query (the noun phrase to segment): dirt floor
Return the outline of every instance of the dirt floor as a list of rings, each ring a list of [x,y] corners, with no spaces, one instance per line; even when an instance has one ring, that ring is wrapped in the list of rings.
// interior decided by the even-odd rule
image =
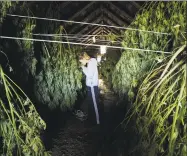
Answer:
[[[114,145],[113,144],[112,135],[114,130],[116,126],[114,122],[116,110],[115,108],[117,99],[113,93],[105,88],[99,88],[101,89],[100,100],[100,104],[103,105],[104,110],[103,111],[103,123],[99,126],[89,126],[89,123],[86,121],[81,121],[78,119],[72,114],[63,129],[61,129],[57,136],[52,140],[52,155],[55,156],[118,156],[117,151]]]

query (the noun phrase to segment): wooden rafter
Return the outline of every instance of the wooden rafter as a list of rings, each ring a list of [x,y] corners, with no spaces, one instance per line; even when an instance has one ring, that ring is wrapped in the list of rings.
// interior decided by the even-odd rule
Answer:
[[[102,32],[102,27],[98,27],[96,30],[91,33],[92,34],[94,35],[98,33],[98,32]]]
[[[117,35],[119,34],[119,31],[114,29],[114,28],[99,27],[98,28],[96,27],[90,31],[85,34],[89,34],[87,35],[91,34],[95,34],[99,32],[101,33],[102,29],[103,30],[106,32],[107,31]],[[103,18],[104,19],[98,18],[99,19],[98,22],[99,24],[101,21],[101,20],[108,24],[113,24],[111,20],[110,22],[107,17],[106,19],[105,15]],[[84,42],[90,38],[91,37],[88,37],[84,40],[82,41]],[[84,28],[88,30],[88,27],[86,27]],[[81,33],[82,32],[78,33],[81,34]],[[82,31],[84,31],[83,29]]]
[[[95,29],[88,33],[88,35],[91,34],[98,34],[96,33],[101,32],[102,28],[100,27],[96,27]],[[84,40],[81,42],[86,42],[88,40],[92,38],[92,36],[89,36]]]
[[[111,32],[112,31],[114,30],[109,30],[108,28],[103,28],[103,32],[102,34],[101,29],[98,29],[94,32],[91,34],[100,35],[106,35],[110,33],[111,33]],[[91,42],[93,41],[88,40],[92,38],[92,36],[89,36],[87,39],[82,41],[82,42],[87,43]],[[96,36],[96,40],[101,38],[100,37],[100,36]],[[114,32],[112,32],[113,34],[117,34]]]
[[[78,31],[78,34],[83,34],[83,33],[93,29],[94,28],[99,26],[95,26],[87,25],[80,31]],[[100,16],[97,18],[90,22],[93,23],[100,23],[102,19],[101,18]]]
[[[135,1],[131,1],[132,5],[133,5],[138,9],[140,9],[141,6],[136,2]]]
[[[111,18],[108,16],[104,16],[103,20],[104,22],[104,24],[114,26],[116,26],[116,24],[115,20]],[[119,29],[115,28],[107,27],[108,29],[113,30],[115,31],[113,32],[117,32],[118,35],[120,33]]]
[[[84,14],[85,10],[92,6],[95,2],[96,1],[91,1],[93,2],[90,2],[84,7],[73,15],[73,16],[69,18],[69,20],[73,20],[77,18],[79,16],[83,14]]]
[[[137,11],[141,5],[141,3],[133,2],[131,1],[122,3],[118,2],[109,2],[111,1],[105,2],[99,2],[91,1],[93,2],[88,2],[82,3],[82,5],[78,3],[78,7],[76,7],[77,10],[80,5],[80,9],[75,13],[67,19],[70,20],[84,22],[100,24],[104,24],[114,26],[127,26],[131,23],[133,19],[135,14],[134,15],[133,10],[134,10]],[[67,24],[65,27],[67,31],[67,33],[72,34],[76,34],[77,37],[80,34],[106,34],[110,33],[110,32],[114,34],[119,35],[121,29],[110,27],[95,26],[91,25],[77,24]],[[72,2],[68,1],[61,4],[65,9],[64,10],[68,9],[66,8],[64,7],[70,7],[73,5],[68,5]],[[90,37],[89,36],[83,40],[84,43],[89,41]],[[133,11],[131,11],[129,6],[131,6],[132,7]]]
[[[115,21],[116,25],[120,26],[124,26],[125,24],[125,26],[130,25],[124,22],[126,21],[123,21],[114,14],[109,11],[108,9],[104,8],[103,10],[105,14],[109,16],[111,19],[115,19]]]
[[[93,20],[93,18],[99,14],[100,10],[99,8],[97,9],[93,12],[87,16],[83,18],[82,22],[88,22],[92,20]],[[82,27],[83,25],[78,24],[76,25],[67,32],[71,33],[75,32],[75,31],[78,27]]]
[[[94,27],[93,28],[88,30],[89,31],[85,31],[85,34],[90,35],[92,35],[94,31],[98,29],[100,27],[96,26]]]
[[[105,28],[104,30],[105,34],[114,33],[112,32],[107,28],[108,29]]]
[[[88,31],[84,34],[89,34],[87,35],[92,34],[97,34],[97,33],[102,31],[102,30],[106,31],[108,28],[108,32],[112,32],[114,34],[119,34],[119,32],[116,32],[118,31],[113,28],[99,27],[95,26],[97,27],[95,27],[92,29],[90,29],[92,30],[88,32]],[[104,15],[103,19],[99,18],[95,20],[97,21],[93,21],[96,22],[100,23],[102,21],[107,21],[107,19]],[[85,32],[85,30],[89,30],[88,27],[84,27],[86,28],[77,34],[83,34],[81,33]],[[84,40],[82,41],[84,42],[90,38],[91,37],[88,37]],[[113,22],[107,22],[111,24]]]
[[[71,2],[72,1],[67,1],[61,4],[63,5],[59,8],[63,9],[68,6]]]
[[[115,8],[113,9],[117,11],[121,14],[119,15],[123,15],[128,22],[131,23],[133,19],[129,14],[124,11],[120,9],[113,3],[109,1],[110,2],[106,2],[113,8]]]
[[[97,39],[95,40],[100,39],[100,36],[96,36],[99,35],[104,35],[102,34],[106,35],[110,33],[108,31],[107,33],[104,29],[103,33],[100,31],[99,31],[93,34],[96,35],[95,37]],[[92,35],[91,37],[90,35],[88,39],[84,41],[86,43],[90,42],[89,38],[90,39],[91,39]],[[91,41],[91,42],[92,42],[93,41]]]
[[[120,34],[120,31],[114,28],[107,27],[109,28],[106,28],[112,32],[112,33],[117,35]],[[104,22],[108,25],[112,25],[113,23],[111,21],[104,18]]]

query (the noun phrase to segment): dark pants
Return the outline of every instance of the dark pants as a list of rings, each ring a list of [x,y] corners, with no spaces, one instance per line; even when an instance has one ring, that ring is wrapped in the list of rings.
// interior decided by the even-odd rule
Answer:
[[[87,87],[87,94],[86,101],[85,101],[87,106],[88,120],[88,122],[92,125],[97,125],[95,124],[100,125],[101,123],[101,105],[99,103],[99,90],[98,86],[94,86],[93,88],[89,87]]]
[[[87,87],[87,96],[83,105],[86,106],[84,110],[88,113],[88,120],[85,122],[87,127],[88,125],[90,129],[91,127],[91,131],[88,132],[90,133],[94,133],[94,143],[95,145],[96,143],[95,148],[97,148],[92,150],[96,152],[102,148],[103,136],[103,106],[100,102],[99,104],[99,90],[98,86],[94,86],[93,88],[89,87]],[[92,152],[94,156],[98,154]],[[92,155],[89,154],[89,156],[93,156]]]

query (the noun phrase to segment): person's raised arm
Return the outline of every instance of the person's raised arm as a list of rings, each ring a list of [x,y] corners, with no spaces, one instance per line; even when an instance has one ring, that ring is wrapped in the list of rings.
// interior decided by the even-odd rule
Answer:
[[[81,66],[84,74],[87,76],[88,74],[88,68],[84,66]]]

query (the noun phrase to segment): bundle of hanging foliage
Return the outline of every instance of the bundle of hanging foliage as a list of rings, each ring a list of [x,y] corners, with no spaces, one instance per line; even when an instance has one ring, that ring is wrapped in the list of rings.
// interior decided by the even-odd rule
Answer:
[[[59,107],[63,110],[70,109],[74,106],[75,101],[76,101],[78,96],[78,92],[81,92],[82,84],[81,79],[82,81],[82,73],[80,69],[80,64],[78,60],[78,55],[80,54],[81,50],[80,48],[74,47],[70,47],[70,45],[65,46],[64,44],[58,43],[46,44],[48,43],[43,43],[42,45],[43,55],[41,58],[41,71],[36,75],[35,84],[35,95],[40,102],[47,105],[52,109]],[[60,29],[57,30],[56,34],[62,34],[63,28],[61,25]],[[51,39],[62,41],[58,36],[56,36]]]
[[[40,138],[41,131],[45,129],[46,125],[37,112],[33,104],[28,97],[18,85],[5,74],[1,66],[0,67],[0,155],[6,155],[10,156],[17,155],[39,155],[44,156],[50,155],[50,152],[47,152]],[[15,10],[16,6],[19,2],[2,1],[4,2],[0,2],[0,29],[2,26],[4,21],[3,20],[7,13],[10,13]],[[4,48],[10,47],[7,41],[3,46],[1,45],[3,56],[6,56],[8,62],[6,62],[6,67],[12,63],[8,57],[3,51],[7,51]],[[24,44],[22,49],[26,49],[26,47],[30,48],[26,42],[20,44]],[[24,27],[24,24],[19,26]],[[28,34],[29,32],[24,31]],[[12,67],[11,70],[12,72]]]
[[[20,62],[19,66],[16,68],[21,68],[21,71],[17,72],[19,73],[19,75],[17,74],[22,81],[22,83],[27,85],[27,84],[29,81],[29,77],[34,77],[36,73],[36,70],[37,60],[34,53],[35,53],[34,41],[24,40],[16,40],[16,42],[18,46],[18,51]],[[32,34],[36,25],[36,21],[32,19],[18,18],[14,18],[13,22],[15,27],[16,27],[16,36],[25,38],[29,38],[31,39],[33,38]],[[26,11],[26,8],[21,11],[27,13],[27,15],[32,14],[30,11]],[[21,78],[24,77],[24,79]]]
[[[131,23],[130,27],[135,28],[142,30],[147,30],[145,31],[126,30],[123,35],[124,37],[122,42],[122,46],[126,47],[149,50],[170,52],[174,48],[181,45],[180,43],[182,38],[182,33],[179,34],[179,30],[184,31],[185,29],[186,2],[177,2],[171,1],[173,2],[147,2],[143,8],[139,11],[142,12],[136,15],[135,21]],[[114,90],[120,95],[128,94],[130,100],[134,99],[137,89],[139,85],[148,72],[153,68],[156,63],[162,61],[166,55],[163,53],[156,53],[151,51],[147,52],[143,50],[124,50],[124,51],[113,73],[113,82],[112,80]],[[165,32],[163,33],[156,33],[158,32]],[[151,32],[145,32],[149,30]]]
[[[1,1],[0,4],[0,25],[3,21],[3,18],[6,16],[7,12],[8,12],[14,8],[15,8],[15,7],[18,2],[5,1]]]
[[[149,16],[148,20],[153,18],[156,12],[158,16],[157,20],[153,21],[153,26],[157,24],[156,30],[161,30],[168,33],[171,41],[168,45],[163,39],[163,45],[165,42],[168,51],[172,51],[171,53],[163,56],[146,75],[142,83],[139,83],[139,86],[135,100],[123,123],[127,126],[129,122],[135,121],[136,132],[140,138],[137,147],[133,149],[132,153],[142,155],[154,156],[159,155],[166,155],[171,156],[178,155],[185,156],[187,152],[187,116],[186,93],[186,61],[187,57],[186,52],[186,43],[185,30],[186,22],[183,20],[186,15],[186,2],[168,2],[166,3],[161,2],[157,3],[151,3],[149,10],[143,11],[146,13],[147,11]],[[155,42],[156,46],[160,46],[160,42]],[[152,8],[156,7],[156,11],[153,12]]]
[[[137,97],[130,114],[128,121],[133,118],[136,119],[136,126],[137,132],[141,137],[139,141],[139,144],[136,150],[142,155],[147,155],[154,156],[162,154],[171,156],[176,155],[185,156],[187,152],[187,123],[186,86],[186,58],[187,60],[186,51],[186,44],[178,49],[173,51],[173,56],[172,54],[169,58],[165,58],[162,63],[157,63],[156,68],[151,71],[144,80],[140,87],[138,91]]]
[[[0,154],[9,156],[18,155],[33,155],[46,156],[51,154],[46,151],[44,146],[40,138],[40,132],[47,127],[46,126],[44,121],[41,118],[37,112],[33,104],[24,92],[5,74],[0,65],[0,141],[2,138],[2,142],[0,144]]]
[[[13,66],[15,75],[14,76],[18,82],[30,96],[33,99],[38,103],[43,104],[47,106],[52,109],[60,107],[62,110],[71,109],[78,97],[79,93],[82,94],[82,73],[79,67],[78,55],[79,55],[82,49],[75,47],[70,47],[69,45],[65,45],[61,43],[56,43],[36,42],[25,40],[17,40],[13,41],[9,40],[6,40],[3,46],[4,51],[6,51],[8,56],[15,56],[10,59],[11,66]],[[62,41],[66,41],[68,40],[56,35],[54,36],[46,36],[34,35],[34,33],[42,33],[46,34],[50,32],[51,33],[59,34],[66,33],[62,26],[59,25],[59,22],[29,19],[27,18],[9,17],[5,20],[11,20],[14,31],[8,32],[4,32],[11,36],[15,36],[32,39],[35,38],[40,39],[44,39]],[[60,6],[48,2],[46,6],[40,10],[39,9],[40,3],[36,3],[26,2],[17,4],[13,12],[15,14],[19,14],[33,16],[47,16],[50,18],[60,18]],[[12,54],[12,45],[14,45],[15,54]]]
[[[108,87],[112,89],[112,74],[115,68],[115,66],[118,61],[120,57],[120,53],[121,55],[120,51],[107,51],[107,53],[106,54],[102,56],[102,59],[99,65],[99,70],[100,78],[103,79],[103,80]]]
[[[10,40],[4,39],[6,40],[2,40],[1,45],[2,50],[4,51],[9,59],[9,63],[12,68],[13,68],[13,72],[12,77],[21,88],[26,92],[31,92],[31,95],[29,95],[30,98],[33,93],[33,92],[32,88],[33,84],[31,80],[33,79],[36,73],[36,66],[38,62],[35,55],[36,50],[33,41],[23,40]],[[33,19],[4,16],[4,19],[2,23],[3,33],[4,36],[13,36],[22,38],[26,38],[33,39],[33,38],[32,34],[34,30],[36,25],[36,21]],[[22,2],[11,2],[9,9],[7,7],[6,13],[20,14],[25,15],[33,15],[30,9],[28,9],[29,5],[28,6],[26,2],[20,3]],[[6,6],[5,3],[2,2],[2,5]]]

